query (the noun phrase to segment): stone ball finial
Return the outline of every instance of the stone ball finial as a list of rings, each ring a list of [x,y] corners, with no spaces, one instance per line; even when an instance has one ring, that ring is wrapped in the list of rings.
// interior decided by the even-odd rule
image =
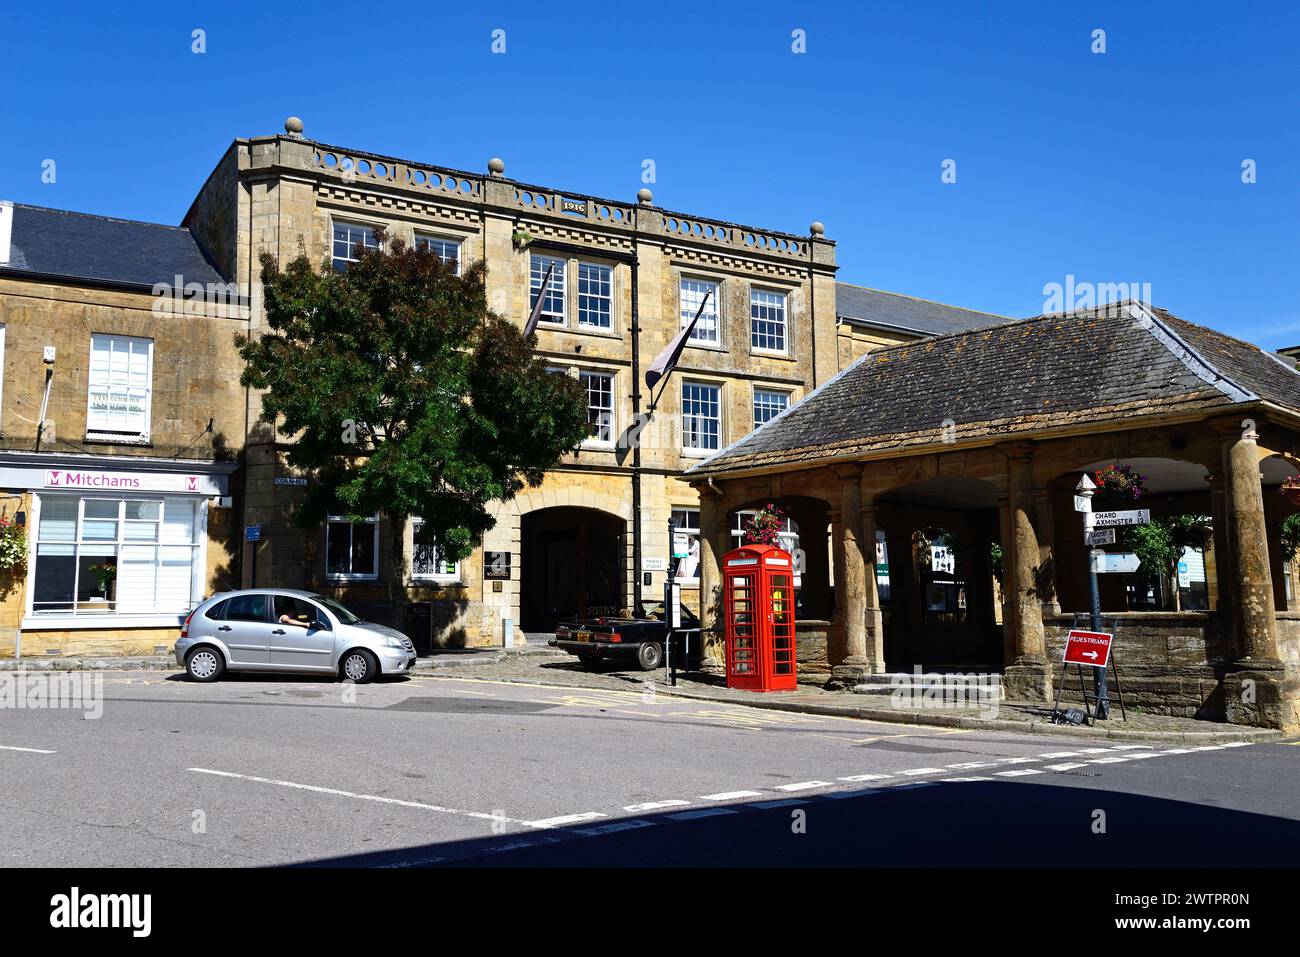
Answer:
[[[500,157],[493,157],[488,162],[488,171],[494,176],[503,176],[505,169],[505,163]]]
[[[810,234],[815,237],[823,237],[825,232],[824,224],[819,221],[814,221],[810,227]]]
[[[637,198],[639,203],[645,205],[651,205],[653,202],[653,195],[651,190],[644,187],[638,191]]]
[[[284,128],[287,133],[294,136],[299,136],[302,134],[304,127],[303,121],[297,116],[290,116],[285,121]]]

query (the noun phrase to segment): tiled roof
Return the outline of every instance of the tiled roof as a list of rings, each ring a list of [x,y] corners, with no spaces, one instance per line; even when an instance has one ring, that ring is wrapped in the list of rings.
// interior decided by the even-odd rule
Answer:
[[[980,312],[841,282],[836,282],[836,317],[879,327],[894,328],[926,335],[941,335],[1006,323],[1010,317]]]
[[[1212,410],[1264,399],[1300,412],[1300,374],[1257,346],[1178,319],[1164,311],[1120,303],[1066,316],[1044,316],[869,352],[783,414],[689,470],[691,475],[857,456],[924,445],[988,437],[1031,437],[1034,432],[1064,424],[1111,423],[1167,411]]]
[[[188,283],[223,283],[222,277],[203,254],[191,232],[185,228],[118,219],[14,203],[10,260],[1,270],[37,273],[90,281],[103,281],[149,286],[159,283],[174,284],[178,274]]]

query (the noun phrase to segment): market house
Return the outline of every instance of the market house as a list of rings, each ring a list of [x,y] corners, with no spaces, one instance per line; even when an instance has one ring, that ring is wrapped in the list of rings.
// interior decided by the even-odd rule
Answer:
[[[1204,524],[1201,589],[1181,569],[1171,580],[1118,572],[1101,575],[1104,618],[1114,630],[1129,703],[1155,712],[1274,727],[1300,726],[1300,620],[1289,585],[1281,529],[1295,510],[1284,485],[1300,468],[1300,374],[1279,356],[1134,301],[1066,315],[1044,316],[870,352],[807,398],[686,473],[701,495],[701,589],[717,601],[720,557],[730,546],[734,513],[769,503],[799,516],[800,543],[806,557],[799,601],[801,636],[825,634],[832,679],[851,687],[895,670],[994,670],[1009,700],[1050,702],[1067,631],[1088,608],[1087,557],[1073,490],[1083,474],[1117,476],[1116,492],[1142,504],[1156,521]],[[1121,567],[1125,537],[1105,551]]]

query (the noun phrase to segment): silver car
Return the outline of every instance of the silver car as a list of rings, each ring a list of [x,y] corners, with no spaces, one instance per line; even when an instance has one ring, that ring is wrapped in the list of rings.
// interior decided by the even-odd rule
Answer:
[[[416,653],[410,638],[392,628],[362,620],[336,600],[307,591],[279,589],[251,589],[221,593],[202,602],[186,619],[175,647],[176,660],[194,681],[209,682],[217,680],[225,670],[337,674],[342,679],[364,684],[381,675],[409,673],[416,665]]]

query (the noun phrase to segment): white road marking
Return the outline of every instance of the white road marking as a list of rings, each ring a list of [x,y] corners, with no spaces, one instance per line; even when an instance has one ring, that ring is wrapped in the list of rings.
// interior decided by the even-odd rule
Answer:
[[[257,776],[196,767],[187,769],[192,772],[240,780],[269,784],[306,791],[400,806],[490,821],[516,824],[522,826],[537,827],[536,823],[483,812],[476,812],[419,802],[353,792],[343,790]]]
[[[1086,763],[1093,764],[1108,764],[1123,763],[1132,759],[1128,757],[1112,756],[1092,760]]]
[[[1111,750],[1120,751],[1148,749],[1152,746],[1141,744],[1128,744],[1126,745],[1114,746]]]
[[[1139,760],[1153,758],[1161,756],[1160,752],[1144,752],[1127,755],[1128,760]]]
[[[541,828],[552,828],[608,816],[599,812],[583,812],[527,822],[529,826]]]
[[[1083,767],[1087,764],[1083,762],[1077,762],[1075,763],[1066,763],[1046,766],[1048,770],[1057,771],[1065,771]]]
[[[750,797],[762,797],[761,792],[756,791],[740,790],[742,791],[721,792],[702,796],[702,800],[717,801],[727,801]]]
[[[1168,754],[1183,754],[1190,753],[1194,749],[1179,748],[1177,749],[1166,749],[1161,753]]]
[[[1013,770],[994,772],[995,775],[1000,776],[1014,777],[1039,774],[1044,773],[1040,770],[1036,769],[1027,769],[1023,768]]]
[[[0,746],[0,750],[29,753],[48,754],[55,754],[59,752],[51,750],[11,746]]]
[[[1250,746],[1251,742],[1243,742],[1240,741],[1236,742],[1229,742],[1222,745],[1223,748],[1233,748]]]
[[[951,769],[968,770],[993,766],[991,762],[977,762],[967,762],[954,764],[947,766]]]
[[[1039,760],[1038,758],[1028,757],[1014,757],[1012,758],[1000,758],[997,763],[1002,764],[1018,764],[1031,763]]]
[[[942,773],[944,769],[940,768],[921,768],[917,769],[912,769],[899,772],[904,775],[911,776],[915,776],[939,773]]]
[[[813,780],[815,781],[809,781],[775,786],[775,790],[790,792],[815,788],[832,786],[832,782]]]
[[[1074,751],[1065,751],[1063,752],[1056,752],[1044,753],[1038,756],[1044,759],[1058,759],[1078,756],[1082,752]]]
[[[646,802],[623,807],[622,810],[631,813],[642,813],[669,807],[688,806],[690,802],[678,799],[669,799],[669,800]]]
[[[973,776],[961,776],[941,779],[942,782],[949,783],[962,783],[985,782],[993,780],[991,777]]]
[[[891,777],[887,774],[862,774],[858,775],[848,776],[839,778],[836,780],[853,783],[875,780],[881,780]]]
[[[1108,752],[1112,749],[1103,747],[1101,748],[1096,748],[1080,749],[1079,754],[1099,754]]]
[[[666,816],[670,819],[682,821],[722,815],[733,814],[738,813],[732,809],[722,808],[711,808],[674,813]]]

